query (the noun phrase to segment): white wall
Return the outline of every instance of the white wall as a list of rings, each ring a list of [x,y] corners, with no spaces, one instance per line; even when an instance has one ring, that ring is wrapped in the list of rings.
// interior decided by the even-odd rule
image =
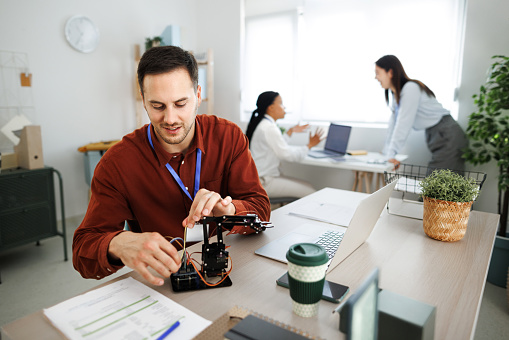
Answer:
[[[240,72],[241,68],[240,64],[242,20],[241,14],[243,1],[233,0],[216,0],[212,1],[202,0],[197,0],[197,45],[203,49],[212,48],[214,53],[214,91],[215,93],[214,114],[240,124]],[[206,102],[201,105],[206,107]]]
[[[119,138],[135,128],[135,109],[133,93],[134,66],[133,44],[144,44],[145,37],[159,35],[167,24],[180,24],[183,48],[200,52],[212,47],[215,53],[215,113],[239,124],[245,129],[245,123],[240,123],[240,65],[243,0],[196,0],[192,1],[162,0],[137,1],[133,0],[92,0],[85,2],[62,0],[31,1],[27,0],[0,0],[0,50],[27,52],[33,77],[33,90],[37,114],[35,123],[42,126],[45,163],[63,172],[67,217],[83,214],[86,209],[88,188],[84,179],[83,156],[76,148],[88,143]],[[459,122],[465,128],[468,115],[475,109],[471,97],[483,82],[492,54],[509,54],[509,37],[500,32],[509,32],[509,2],[502,0],[468,0],[462,81],[459,94]],[[77,13],[89,16],[100,28],[101,42],[98,49],[90,54],[82,54],[73,50],[65,40],[63,30],[66,19]],[[312,181],[317,189],[327,186],[349,189],[354,181],[350,171],[341,172],[304,166],[294,166],[287,169],[289,173]],[[386,132],[382,129],[354,128],[350,147],[377,150],[383,142]],[[476,209],[496,212],[496,166],[480,168],[488,172],[489,178]],[[412,155],[408,162],[425,165],[429,159],[422,132],[413,132],[403,153]]]
[[[84,175],[83,155],[77,151],[77,147],[93,142],[118,139],[135,128],[134,81],[135,77],[134,54],[134,44],[141,44],[143,52],[145,38],[160,35],[166,26],[172,24],[181,25],[182,46],[187,49],[195,49],[197,32],[196,1],[162,0],[107,0],[72,1],[64,0],[0,0],[0,50],[27,53],[32,75],[32,89],[36,112],[33,123],[41,125],[42,132],[44,161],[46,165],[55,167],[63,174],[66,216],[82,215],[86,210],[88,199],[88,189]],[[65,40],[64,27],[66,20],[74,14],[83,14],[93,20],[100,30],[100,43],[97,49],[89,54],[80,53],[71,48]]]

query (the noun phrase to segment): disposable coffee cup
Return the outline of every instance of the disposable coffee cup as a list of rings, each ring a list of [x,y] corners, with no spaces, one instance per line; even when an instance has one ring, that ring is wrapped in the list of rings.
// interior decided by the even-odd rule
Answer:
[[[325,279],[325,274],[329,260],[326,252],[323,247],[313,243],[299,243],[291,246],[287,252],[286,257],[288,261],[288,274],[290,295],[292,299],[292,304],[293,312],[298,315],[304,317],[309,317],[316,316],[318,312],[318,304],[321,298]]]

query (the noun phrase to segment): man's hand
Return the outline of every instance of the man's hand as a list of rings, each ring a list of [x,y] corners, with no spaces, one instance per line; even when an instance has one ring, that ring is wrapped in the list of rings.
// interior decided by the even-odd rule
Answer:
[[[124,264],[142,275],[146,280],[155,285],[160,286],[164,284],[164,280],[153,275],[148,269],[148,266],[152,268],[163,277],[168,277],[179,270],[181,263],[180,257],[176,249],[171,243],[158,233],[153,232],[135,233],[129,231],[125,231],[114,237],[111,241],[108,250],[108,254],[109,258],[116,260],[120,259]]]
[[[197,193],[194,199],[188,216],[182,223],[183,227],[193,228],[195,223],[199,221],[204,216],[210,216],[233,215],[235,214],[235,207],[232,203],[232,198],[229,196],[223,199],[218,193],[204,189],[200,189]]]

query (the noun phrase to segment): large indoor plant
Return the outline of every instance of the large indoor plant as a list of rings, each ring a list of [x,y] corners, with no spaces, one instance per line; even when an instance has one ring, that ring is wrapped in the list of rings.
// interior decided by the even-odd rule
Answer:
[[[469,215],[473,201],[477,198],[479,191],[479,186],[474,178],[468,178],[446,169],[435,170],[421,181],[421,194],[424,203],[423,222],[424,232],[430,237],[442,241],[454,242],[463,238],[466,232]]]
[[[471,143],[462,156],[469,162],[475,165],[492,162],[496,162],[499,169],[498,182],[498,212],[501,216],[500,221],[499,236],[506,236],[509,206],[509,57],[501,56],[494,56],[495,62],[491,65],[487,83],[480,87],[480,92],[473,97],[478,110],[470,115],[466,132]]]
[[[498,169],[498,212],[500,216],[498,235],[496,239],[487,280],[500,286],[506,286],[509,261],[509,241],[507,237],[507,227],[509,207],[509,57],[497,55],[493,57],[494,61],[490,68],[486,84],[481,86],[479,94],[473,96],[477,111],[470,115],[467,130],[467,135],[471,142],[469,147],[464,151],[464,158],[475,165],[487,163],[496,162]]]

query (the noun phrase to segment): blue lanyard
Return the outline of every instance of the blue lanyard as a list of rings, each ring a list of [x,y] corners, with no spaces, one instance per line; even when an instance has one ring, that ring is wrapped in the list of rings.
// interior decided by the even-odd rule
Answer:
[[[199,189],[200,180],[201,166],[201,159],[202,151],[197,147],[196,165],[195,176],[194,193],[192,197],[189,192],[186,188],[178,174],[175,171],[168,162],[166,165],[166,167],[173,177],[184,193],[192,200],[196,195]],[[151,131],[150,127],[151,125],[150,123],[147,129],[148,139],[151,146],[155,151],[151,137]]]

